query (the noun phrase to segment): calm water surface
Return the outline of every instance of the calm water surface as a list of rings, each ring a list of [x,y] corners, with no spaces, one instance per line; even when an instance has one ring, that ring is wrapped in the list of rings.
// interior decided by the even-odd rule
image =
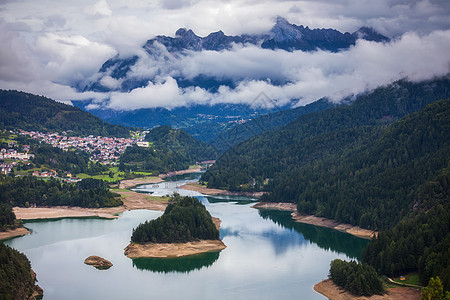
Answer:
[[[195,181],[197,177],[188,177],[165,184],[142,186],[136,189],[158,195],[170,194],[174,191],[198,197],[206,206],[211,215],[221,219],[221,237],[228,248],[220,252],[175,259],[142,259],[132,260],[124,256],[123,249],[128,245],[132,229],[145,220],[157,218],[163,213],[149,210],[139,210],[124,212],[117,220],[87,219],[65,219],[49,221],[28,222],[24,225],[32,231],[30,235],[5,242],[27,255],[38,276],[39,284],[44,290],[44,299],[136,299],[141,297],[147,299],[327,299],[313,290],[313,285],[327,277],[330,261],[336,258],[349,260],[358,258],[367,241],[328,229],[293,222],[287,212],[261,211],[251,208],[252,199],[241,197],[205,197],[197,193],[178,189],[184,182]],[[91,255],[99,255],[111,261],[115,265],[108,270],[98,270],[83,263],[84,259]]]

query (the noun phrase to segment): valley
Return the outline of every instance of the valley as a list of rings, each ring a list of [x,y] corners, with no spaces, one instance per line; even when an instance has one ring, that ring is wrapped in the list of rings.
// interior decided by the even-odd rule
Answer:
[[[0,209],[0,299],[243,299],[369,299],[450,300],[450,21],[450,3],[436,0],[322,1],[156,1],[84,0],[80,2],[40,1],[0,1]]]

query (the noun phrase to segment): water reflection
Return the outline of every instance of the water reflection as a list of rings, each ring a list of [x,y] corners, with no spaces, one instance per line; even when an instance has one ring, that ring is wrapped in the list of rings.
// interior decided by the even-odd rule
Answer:
[[[361,239],[339,231],[327,228],[296,222],[290,217],[290,212],[270,210],[260,210],[259,215],[264,219],[269,219],[278,224],[286,228],[294,230],[302,235],[307,240],[318,245],[320,247],[326,250],[330,250],[345,254],[354,259],[359,259],[363,248],[368,244],[369,240]],[[284,235],[277,234],[274,243],[278,245],[283,245],[287,243],[295,243],[290,241],[294,236],[287,237],[286,240],[280,238]]]
[[[184,257],[174,258],[140,258],[132,260],[133,267],[142,270],[146,270],[159,273],[169,273],[173,272],[182,273],[188,273],[195,270],[199,270],[203,268],[212,266],[214,262],[218,260],[220,252],[210,252],[206,253]]]
[[[232,203],[240,205],[244,205],[258,202],[258,200],[247,197],[237,196],[205,196],[205,197],[209,203]]]

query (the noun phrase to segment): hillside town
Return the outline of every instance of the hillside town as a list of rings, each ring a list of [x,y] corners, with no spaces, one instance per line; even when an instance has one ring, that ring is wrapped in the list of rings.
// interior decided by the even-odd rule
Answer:
[[[91,160],[95,162],[100,162],[106,164],[110,164],[116,162],[127,147],[137,144],[142,142],[145,137],[145,134],[149,131],[137,132],[136,137],[124,138],[96,136],[91,135],[84,137],[68,136],[67,132],[57,133],[44,133],[36,131],[31,131],[19,130],[19,135],[25,135],[63,150],[67,151],[71,148],[79,149],[91,154]]]
[[[100,162],[104,164],[116,164],[120,156],[124,152],[126,148],[135,144],[141,147],[149,147],[148,142],[144,142],[145,135],[149,131],[136,131],[134,137],[127,138],[123,138],[96,136],[91,135],[86,137],[69,136],[68,132],[56,133],[44,133],[37,131],[16,130],[16,134],[27,136],[37,140],[42,143],[48,144],[66,151],[72,148],[82,150],[90,154],[92,162]],[[16,142],[10,142],[7,148],[0,148],[0,169],[2,174],[9,174],[18,163],[18,161],[27,162],[35,156],[30,152],[30,145],[23,145],[23,152],[18,152]]]

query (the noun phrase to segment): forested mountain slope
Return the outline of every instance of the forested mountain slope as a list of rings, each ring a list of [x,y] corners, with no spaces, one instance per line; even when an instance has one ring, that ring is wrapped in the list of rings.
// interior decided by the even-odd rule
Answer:
[[[238,124],[230,128],[225,130],[208,142],[211,145],[221,153],[241,142],[263,132],[277,128],[287,124],[301,116],[307,114],[314,112],[318,112],[334,106],[335,105],[325,99],[321,99],[305,106],[284,110],[283,110],[257,117],[242,124]]]
[[[148,148],[134,146],[127,148],[121,157],[121,163],[119,167],[122,171],[129,169],[151,171],[160,173],[178,170],[187,169],[190,165],[202,160],[215,159],[217,155],[216,150],[203,142],[196,140],[182,129],[174,129],[167,125],[165,125],[153,129],[147,134],[145,139],[150,143]]]
[[[55,101],[45,97],[17,91],[5,90],[0,90],[0,129],[17,129],[41,131],[45,132],[50,131],[55,131],[59,132],[66,131],[72,131],[74,135],[79,135],[83,136],[88,135],[115,136],[120,137],[129,137],[129,129],[119,125],[112,125],[104,122],[99,118],[78,108]]]
[[[270,201],[295,202],[301,212],[323,216],[347,223],[356,224],[370,228],[385,228],[394,224],[408,211],[414,191],[410,191],[436,175],[436,171],[446,166],[446,143],[449,139],[445,130],[447,102],[440,102],[418,114],[390,126],[390,124],[438,99],[449,97],[450,82],[448,78],[437,80],[419,83],[401,81],[359,97],[354,103],[303,116],[283,128],[257,136],[240,144],[224,154],[218,161],[201,179],[208,181],[208,186],[226,188],[234,190],[265,190],[270,193],[263,199]]]

